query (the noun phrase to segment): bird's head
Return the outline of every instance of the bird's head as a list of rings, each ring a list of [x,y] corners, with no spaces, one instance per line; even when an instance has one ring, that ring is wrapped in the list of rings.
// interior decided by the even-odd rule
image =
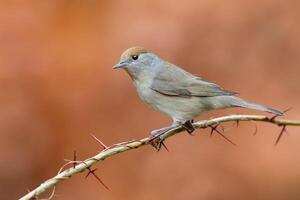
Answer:
[[[118,64],[114,65],[113,69],[121,68],[125,69],[130,76],[135,80],[136,79],[144,78],[147,74],[147,76],[151,74],[156,70],[155,67],[157,63],[161,62],[160,58],[150,51],[142,47],[133,47],[126,50],[126,51],[122,53],[120,60]]]

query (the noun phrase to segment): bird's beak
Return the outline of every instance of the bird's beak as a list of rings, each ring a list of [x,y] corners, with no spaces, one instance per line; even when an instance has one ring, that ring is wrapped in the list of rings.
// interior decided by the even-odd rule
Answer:
[[[123,61],[113,66],[113,69],[122,68],[123,68],[128,65],[128,62],[127,61]]]

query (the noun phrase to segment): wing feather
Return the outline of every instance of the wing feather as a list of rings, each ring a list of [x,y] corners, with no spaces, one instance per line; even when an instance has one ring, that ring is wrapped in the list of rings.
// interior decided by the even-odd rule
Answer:
[[[223,89],[219,86],[213,83],[206,81],[199,77],[193,75],[180,68],[177,67],[170,63],[166,62],[164,64],[156,74],[152,82],[151,87],[153,90],[164,95],[172,96],[189,97],[195,96],[198,97],[211,97],[216,96],[233,95],[238,93],[228,91]]]

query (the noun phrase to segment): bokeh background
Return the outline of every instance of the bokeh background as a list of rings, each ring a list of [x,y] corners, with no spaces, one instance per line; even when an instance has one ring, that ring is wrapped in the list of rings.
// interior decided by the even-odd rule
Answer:
[[[192,72],[221,85],[227,89],[240,92],[242,98],[283,110],[292,107],[293,109],[286,114],[286,118],[300,118],[300,85],[299,81],[300,65],[300,2],[292,0],[228,0],[152,1],[130,0],[126,1],[32,0],[7,1],[1,0],[0,5],[0,180],[0,199],[16,199],[54,175],[63,164],[63,158],[72,158],[73,150],[77,150],[79,160],[98,153],[101,148],[88,134],[93,133],[108,145],[119,142],[145,137],[152,130],[170,124],[170,119],[144,105],[138,98],[129,76],[123,70],[113,70],[112,66],[118,62],[120,54],[127,48],[137,45],[144,46],[168,60]],[[141,200],[160,199],[204,199],[208,200],[227,199],[300,199],[300,129],[291,127],[275,149],[274,142],[281,129],[270,124],[242,122],[237,129],[233,123],[225,125],[225,134],[239,145],[234,147],[217,135],[209,138],[209,130],[200,130],[193,138],[186,134],[180,134],[167,141],[170,152],[162,151],[157,153],[150,146],[115,156],[97,165],[99,175],[113,191],[108,192],[92,177],[85,179],[83,173],[57,186],[54,199],[137,199]],[[252,110],[230,109],[222,111],[214,111],[198,119],[204,119],[229,114],[263,114]],[[258,129],[257,136],[252,136],[256,125]]]

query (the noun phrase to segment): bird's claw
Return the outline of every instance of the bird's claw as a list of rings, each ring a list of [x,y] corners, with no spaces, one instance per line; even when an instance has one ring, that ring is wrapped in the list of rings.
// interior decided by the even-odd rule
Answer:
[[[182,126],[185,130],[186,128],[186,131],[191,135],[195,135],[193,133],[195,129],[194,125],[193,124],[193,120],[189,120],[187,121],[182,124]]]
[[[164,134],[164,133],[168,131],[169,130],[165,130],[159,129],[161,130],[155,130],[150,133],[150,139],[149,143],[158,151],[160,151],[161,147],[163,147],[168,151],[169,151],[167,147],[164,142],[164,138],[163,140],[160,136]]]
[[[157,138],[149,143],[158,151],[160,151],[161,147],[163,147],[168,151],[169,151],[167,147],[164,142],[164,140],[163,140],[158,137],[159,138]]]

